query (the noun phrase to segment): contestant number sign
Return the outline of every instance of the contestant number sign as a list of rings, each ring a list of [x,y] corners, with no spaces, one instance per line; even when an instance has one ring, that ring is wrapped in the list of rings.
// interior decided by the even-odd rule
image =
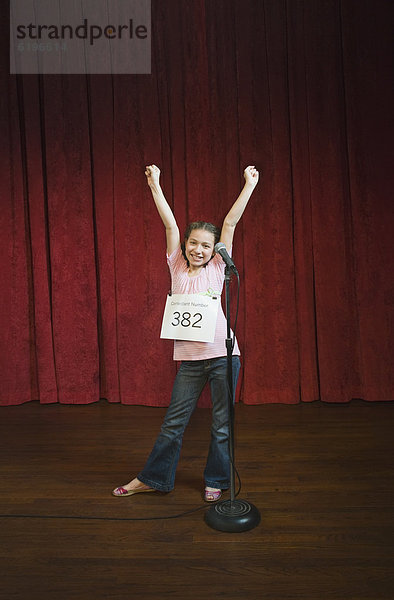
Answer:
[[[197,294],[174,294],[167,297],[162,324],[161,333],[160,338],[192,341],[213,342],[215,334],[217,317],[220,300],[220,296],[214,297],[204,296]]]

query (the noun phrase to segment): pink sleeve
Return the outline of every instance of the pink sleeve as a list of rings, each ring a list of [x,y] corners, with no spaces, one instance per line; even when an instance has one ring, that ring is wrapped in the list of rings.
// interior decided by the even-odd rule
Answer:
[[[171,254],[171,255],[166,254],[167,262],[171,272],[179,266],[179,264],[182,264],[182,261],[185,261],[184,256],[183,258],[182,250],[180,246],[178,246]]]

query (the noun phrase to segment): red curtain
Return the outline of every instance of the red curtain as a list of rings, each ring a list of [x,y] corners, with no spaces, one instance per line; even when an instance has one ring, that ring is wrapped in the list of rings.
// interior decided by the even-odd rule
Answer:
[[[242,186],[242,169],[254,163],[263,174],[235,234],[234,257],[242,278],[238,336],[244,362],[239,399],[248,404],[312,401],[346,402],[356,397],[371,401],[394,400],[393,351],[393,188],[393,5],[391,0],[154,0],[152,4],[152,75],[119,76],[9,76],[7,29],[2,37],[0,137],[1,141],[0,331],[0,403],[5,405],[37,400],[43,403],[90,403],[102,398],[126,404],[167,405],[176,366],[172,360],[172,343],[158,338],[169,278],[165,258],[165,235],[144,178],[144,164],[157,163],[162,170],[162,184],[182,229],[191,220],[204,219],[220,224]],[[1,23],[9,19],[3,2]]]

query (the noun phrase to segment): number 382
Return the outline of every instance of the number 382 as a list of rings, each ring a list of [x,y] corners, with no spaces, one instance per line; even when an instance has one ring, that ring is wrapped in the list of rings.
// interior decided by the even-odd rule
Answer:
[[[180,325],[183,327],[201,328],[201,325],[198,325],[201,321],[203,317],[202,317],[201,313],[194,313],[193,315],[189,312],[185,312],[181,313],[177,311],[173,313],[173,320],[170,324],[175,327]]]

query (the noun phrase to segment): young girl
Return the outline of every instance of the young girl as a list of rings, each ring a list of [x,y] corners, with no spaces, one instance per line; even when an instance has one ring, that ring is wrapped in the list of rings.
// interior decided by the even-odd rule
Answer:
[[[182,362],[174,383],[171,400],[160,432],[150,455],[142,471],[129,483],[113,490],[112,494],[119,497],[128,496],[136,493],[157,491],[168,492],[174,488],[175,473],[180,453],[183,434],[206,382],[210,383],[212,406],[211,440],[204,474],[205,486],[204,498],[208,502],[218,501],[223,490],[230,487],[230,464],[228,442],[229,431],[228,422],[227,353],[225,342],[227,336],[226,321],[221,305],[219,307],[214,342],[204,342],[175,340],[174,345],[174,360]],[[180,234],[174,215],[164,196],[159,182],[160,170],[156,165],[146,166],[145,175],[158,211],[166,230],[167,250],[167,260],[171,274],[172,294],[216,294],[220,296],[223,287],[225,264],[220,255],[213,251],[218,240],[225,244],[227,251],[231,252],[235,228],[245,209],[260,175],[254,166],[248,166],[244,172],[245,184],[239,196],[224,220],[221,231],[211,223],[201,222],[191,223],[186,230],[184,242],[180,244]],[[240,367],[239,349],[235,339],[233,354],[233,388],[235,392]]]

